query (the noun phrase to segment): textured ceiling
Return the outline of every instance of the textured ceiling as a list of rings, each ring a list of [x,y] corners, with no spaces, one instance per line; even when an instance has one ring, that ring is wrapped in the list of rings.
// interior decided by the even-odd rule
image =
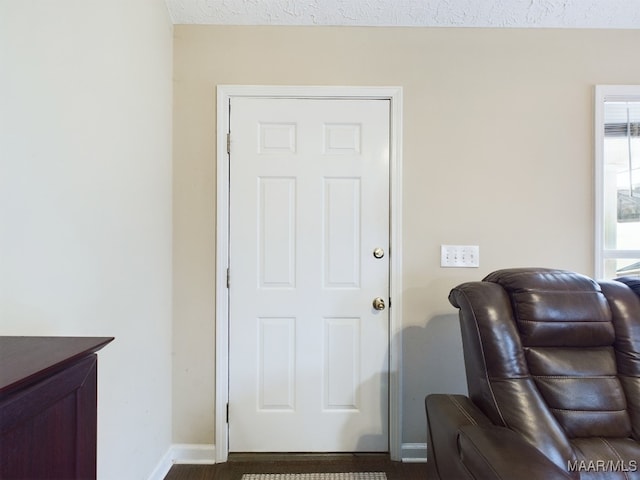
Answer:
[[[486,27],[592,28],[607,28],[640,29],[640,0],[166,0],[174,24],[257,25],[335,25],[380,26]]]

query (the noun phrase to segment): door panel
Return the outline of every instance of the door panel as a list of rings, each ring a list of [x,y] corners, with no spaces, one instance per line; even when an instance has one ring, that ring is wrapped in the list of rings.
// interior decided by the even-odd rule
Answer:
[[[388,451],[388,357],[389,337],[388,310],[376,311],[371,304],[376,296],[388,301],[389,281],[389,255],[376,259],[371,252],[377,247],[389,252],[389,100],[346,100],[233,98],[231,106],[230,202],[229,377],[229,451],[261,452]]]

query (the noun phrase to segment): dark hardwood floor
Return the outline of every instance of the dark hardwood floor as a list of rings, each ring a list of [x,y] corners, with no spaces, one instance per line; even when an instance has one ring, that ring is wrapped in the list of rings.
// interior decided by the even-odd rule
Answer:
[[[372,454],[307,455],[300,454],[290,455],[256,454],[230,454],[228,462],[212,465],[173,465],[164,480],[241,480],[242,475],[246,473],[298,473],[363,472],[385,472],[388,480],[426,480],[427,463],[407,463],[391,461],[388,455]]]

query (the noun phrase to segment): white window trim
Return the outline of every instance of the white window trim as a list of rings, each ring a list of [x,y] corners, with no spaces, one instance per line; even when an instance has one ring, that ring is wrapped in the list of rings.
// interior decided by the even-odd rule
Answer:
[[[608,250],[604,248],[604,225],[603,218],[604,212],[603,208],[604,202],[604,102],[609,101],[640,101],[640,85],[596,85],[595,90],[595,117],[594,130],[595,150],[595,170],[594,174],[595,188],[595,278],[602,278],[604,274],[604,260],[612,258],[640,258],[640,250]]]

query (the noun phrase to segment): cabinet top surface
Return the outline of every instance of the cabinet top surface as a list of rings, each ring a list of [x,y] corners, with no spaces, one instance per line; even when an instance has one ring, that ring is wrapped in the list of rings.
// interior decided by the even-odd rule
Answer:
[[[0,394],[4,393],[32,382],[45,375],[61,369],[66,365],[97,351],[113,340],[113,337],[42,337],[20,336],[0,336]]]

